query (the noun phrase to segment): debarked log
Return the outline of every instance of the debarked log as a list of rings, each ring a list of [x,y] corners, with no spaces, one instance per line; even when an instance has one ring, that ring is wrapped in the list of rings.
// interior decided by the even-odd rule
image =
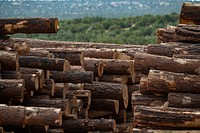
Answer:
[[[148,81],[147,88],[146,92],[151,93],[155,93],[159,94],[163,93],[166,94],[169,92],[181,92],[196,93],[200,93],[200,85],[199,80],[200,82],[200,77],[197,75],[193,75],[181,73],[176,73],[164,71],[154,70],[150,70],[149,74],[148,75]]]
[[[199,129],[200,127],[199,118],[200,120],[200,114],[198,110],[190,109],[172,108],[168,108],[165,110],[159,107],[154,107],[140,106],[136,106],[134,109],[134,124],[140,127],[144,127],[161,128],[162,126],[162,129]]]
[[[89,71],[82,71],[71,70],[67,71],[63,72],[65,71],[60,72],[62,71],[51,71],[50,78],[55,79],[53,80],[57,83],[92,83],[93,81],[93,76],[94,78],[93,72]]]
[[[19,59],[20,66],[22,67],[37,68],[45,70],[52,70],[65,71],[70,69],[70,65],[69,61],[65,60],[66,59],[52,58],[41,57],[29,56],[20,56]]]
[[[65,120],[64,119],[63,124],[62,126],[65,131],[76,132],[94,131],[114,131],[116,128],[116,124],[114,119],[80,119],[76,120]]]
[[[135,68],[134,68],[136,72],[142,72],[142,73],[147,75],[148,74],[150,69],[154,69],[167,71],[181,73],[196,74],[200,74],[199,70],[200,62],[199,60],[193,59],[188,59],[172,58],[164,56],[160,56],[151,54],[141,53],[136,53],[135,58]],[[174,69],[175,68],[177,69]]]
[[[9,126],[13,125],[18,126],[16,125],[39,126],[55,126],[57,127],[62,125],[62,112],[60,109],[56,108],[51,108],[37,107],[33,107],[15,106],[9,106],[2,104],[0,104],[0,114],[1,122],[0,124],[3,125]]]
[[[21,101],[22,102],[24,97],[25,83],[26,82],[22,79],[0,79],[0,99],[17,99]]]
[[[1,35],[9,34],[20,33],[28,33],[26,34],[35,33],[56,33],[58,30],[59,29],[58,24],[58,19],[56,18],[11,18],[3,19],[4,18],[0,19],[0,31]]]
[[[168,99],[169,105],[170,107],[185,108],[199,108],[200,106],[200,96],[199,98],[200,94],[186,93],[176,93],[170,92],[168,95]]]
[[[0,51],[0,58],[1,66],[1,70],[10,71],[19,71],[20,67],[18,60],[19,62],[19,54],[15,52],[7,51]]]

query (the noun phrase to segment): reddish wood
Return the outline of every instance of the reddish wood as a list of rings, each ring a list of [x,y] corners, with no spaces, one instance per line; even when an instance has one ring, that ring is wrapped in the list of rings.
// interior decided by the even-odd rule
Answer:
[[[58,30],[59,29],[58,24],[58,19],[56,18],[9,18],[5,19],[0,19],[0,31],[1,35],[7,34],[22,33],[56,33]]]

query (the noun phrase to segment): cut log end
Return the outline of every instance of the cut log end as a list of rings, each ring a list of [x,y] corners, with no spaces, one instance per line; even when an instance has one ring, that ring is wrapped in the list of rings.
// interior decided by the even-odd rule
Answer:
[[[104,68],[104,64],[103,63],[99,63],[98,66],[98,75],[100,78],[103,74]]]
[[[124,106],[126,109],[128,106],[128,99],[129,101],[128,94],[128,88],[126,84],[124,84],[123,89],[123,98],[124,102],[123,100]]]
[[[58,32],[59,28],[59,22],[57,18],[55,18],[55,27],[54,25],[55,29],[55,32]]]
[[[66,71],[71,69],[70,66],[70,62],[66,60],[64,63],[63,67],[63,71]]]

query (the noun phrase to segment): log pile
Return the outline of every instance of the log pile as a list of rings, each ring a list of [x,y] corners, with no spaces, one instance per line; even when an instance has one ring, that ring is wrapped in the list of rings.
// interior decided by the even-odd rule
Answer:
[[[148,44],[146,53],[138,52],[135,55],[134,64],[134,68],[136,76],[136,79],[139,79],[140,85],[139,91],[132,92],[132,109],[134,116],[133,123],[134,127],[133,132],[140,133],[155,133],[159,132],[163,133],[168,132],[199,132],[200,127],[199,122],[199,103],[200,89],[199,68],[200,64],[199,51],[199,25],[200,21],[195,15],[200,11],[200,7],[198,4],[184,3],[182,7],[180,18],[180,23],[176,26],[160,29],[157,30],[158,44]]]

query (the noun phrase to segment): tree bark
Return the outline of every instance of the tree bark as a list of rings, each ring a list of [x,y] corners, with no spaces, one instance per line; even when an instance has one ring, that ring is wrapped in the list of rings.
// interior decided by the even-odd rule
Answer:
[[[77,84],[69,83],[68,88],[68,90],[83,90],[84,88],[84,84],[79,83]]]
[[[200,6],[197,4],[193,4],[188,2],[184,2],[182,6],[181,12],[180,15],[180,22],[178,23],[183,24],[193,24],[200,25],[200,18],[198,14],[200,13]]]
[[[198,59],[199,60],[200,59],[200,55],[189,55],[180,54],[176,55],[173,55],[174,58],[178,58],[187,59]]]
[[[168,71],[180,73],[195,74],[200,74],[199,69],[200,62],[199,60],[191,59],[187,59],[173,58],[162,56],[155,55],[143,53],[136,53],[135,58],[135,69],[136,73],[139,72],[140,72],[147,75],[148,74],[150,69],[154,69]],[[174,69],[175,68],[177,69]]]
[[[160,28],[156,30],[157,39],[157,43],[161,43],[172,42],[176,42],[176,41],[175,26],[169,26],[166,28]]]
[[[111,99],[120,100],[124,102],[124,106],[127,106],[128,104],[128,89],[126,84],[118,83],[101,82],[95,82],[92,84],[87,84],[87,82],[84,86],[85,91],[86,90],[90,90],[92,95],[92,98],[103,99],[109,99],[107,98]]]
[[[200,77],[196,75],[192,75],[180,73],[176,73],[164,71],[154,70],[150,70],[148,77],[147,92],[150,93],[155,93],[159,94],[163,93],[166,94],[169,92],[181,92],[196,93],[200,93],[199,89],[200,87],[200,82],[199,84]]]
[[[18,79],[9,80],[11,79],[0,79],[0,99],[13,99],[20,100],[21,102],[23,101],[25,86],[25,81],[22,79],[16,80]]]
[[[2,71],[6,70],[4,71],[19,71],[20,67],[19,63],[18,60],[19,62],[19,57],[18,53],[14,52],[6,51],[0,51],[0,55],[1,69]]]
[[[19,59],[20,66],[23,67],[36,68],[46,70],[52,70],[65,71],[70,69],[70,64],[67,60],[63,59],[55,58],[56,59],[52,58],[41,57],[29,56],[20,56]]]
[[[200,107],[199,100],[200,102],[199,94],[185,93],[176,93],[170,92],[168,95],[168,99],[169,105],[170,107],[185,108],[198,108]]]
[[[101,77],[97,77],[96,80],[96,81],[105,82],[111,82],[118,83],[122,83],[126,84],[128,81],[128,75],[110,75],[106,74],[108,75],[102,75]]]
[[[115,120],[111,119],[79,119],[77,120],[67,120],[63,121],[63,125],[62,126],[65,131],[76,132],[94,131],[114,131],[116,129],[116,125]]]
[[[62,125],[62,111],[59,110],[61,109],[53,108],[34,107],[15,106],[8,106],[0,104],[0,111],[1,125],[11,126],[14,125],[18,125],[37,126],[43,126],[47,125],[51,126],[55,126],[57,127]]]
[[[93,81],[93,76],[94,78],[93,72],[89,71],[78,71],[70,70],[68,71],[64,71],[66,72],[62,71],[63,72],[58,71],[51,71],[50,78],[55,79],[53,80],[57,83],[75,83],[73,84],[80,83],[92,83]]]
[[[20,72],[12,71],[1,71],[0,74],[1,74],[1,78],[4,79],[21,79],[21,75],[22,76]]]
[[[89,119],[98,119],[102,118],[109,119],[112,117],[112,112],[103,110],[104,111],[100,110],[90,110],[89,109],[88,114]]]
[[[67,91],[67,86],[69,86],[65,83],[55,83],[55,89],[53,93],[54,94],[53,97],[56,98],[64,98],[64,99],[68,97],[66,97]]]
[[[157,129],[144,129],[146,128],[141,129],[137,128],[133,128],[133,133],[145,133],[143,132],[148,133],[199,133],[200,131],[200,130],[183,130],[185,129],[179,130],[181,129],[177,130],[171,130]]]
[[[93,58],[84,58],[84,69],[87,71],[93,71],[95,76],[101,77],[103,75],[104,69],[104,63],[101,61],[97,59]]]
[[[49,129],[47,133],[64,133],[64,130],[60,128],[58,129]]]
[[[118,114],[119,110],[119,101],[117,100],[103,99],[92,99],[90,107],[91,110],[100,110],[104,111],[103,110],[112,112],[114,114]]]
[[[34,91],[39,89],[39,78],[37,74],[22,74],[22,77],[25,81],[25,87],[27,92]]]
[[[28,33],[26,34],[35,33],[55,33],[57,32],[59,27],[58,26],[58,19],[56,18],[19,18],[11,19],[13,18],[8,19],[8,18],[6,19],[0,19],[0,31],[1,35],[9,34],[22,33]]]
[[[134,110],[134,124],[140,127],[150,127],[154,128],[171,129],[199,129],[200,125],[198,121],[200,120],[199,111],[197,110],[189,109],[173,108],[169,108],[165,110],[161,109],[163,108],[156,107],[138,106],[136,106]]]
[[[41,107],[47,107],[60,108],[64,115],[70,114],[71,112],[71,103],[69,99],[46,99],[28,98],[27,100],[26,98],[25,104],[26,106]]]
[[[30,56],[43,57],[50,58],[54,55],[47,50],[35,49],[31,48],[33,49],[30,49],[30,52],[26,55]]]
[[[70,66],[71,70],[84,71],[85,71],[84,67],[80,66],[71,66],[73,65]]]
[[[128,89],[129,101],[131,100],[132,94],[133,92],[141,90],[140,89],[140,84],[134,84],[132,85],[128,85]]]
[[[113,119],[115,119],[116,123],[126,123],[127,119],[127,116],[126,109],[119,109],[119,113],[117,114],[113,114]]]
[[[27,42],[19,42],[15,41],[12,39],[4,39],[6,40],[1,40],[0,43],[0,48],[1,50],[5,50],[14,51],[20,54],[28,54],[30,51],[30,44]]]
[[[133,133],[132,128],[133,130],[133,126],[132,123],[123,123],[121,124],[117,124],[116,127],[116,131],[113,132],[115,133]]]
[[[149,44],[147,48],[148,50],[147,52],[150,54],[160,55],[164,56],[173,57],[173,55],[179,55],[177,54],[186,55],[200,55],[200,48],[198,44],[187,43],[175,42],[167,42],[169,43],[153,44]]]
[[[142,77],[140,81],[140,88],[139,89],[141,94],[143,94],[147,93],[148,85],[148,77],[146,76],[147,77]]]
[[[77,99],[79,99],[83,101],[83,106],[84,108],[88,108],[89,109],[90,108],[91,100],[91,91],[89,90],[74,90],[76,95]]]

